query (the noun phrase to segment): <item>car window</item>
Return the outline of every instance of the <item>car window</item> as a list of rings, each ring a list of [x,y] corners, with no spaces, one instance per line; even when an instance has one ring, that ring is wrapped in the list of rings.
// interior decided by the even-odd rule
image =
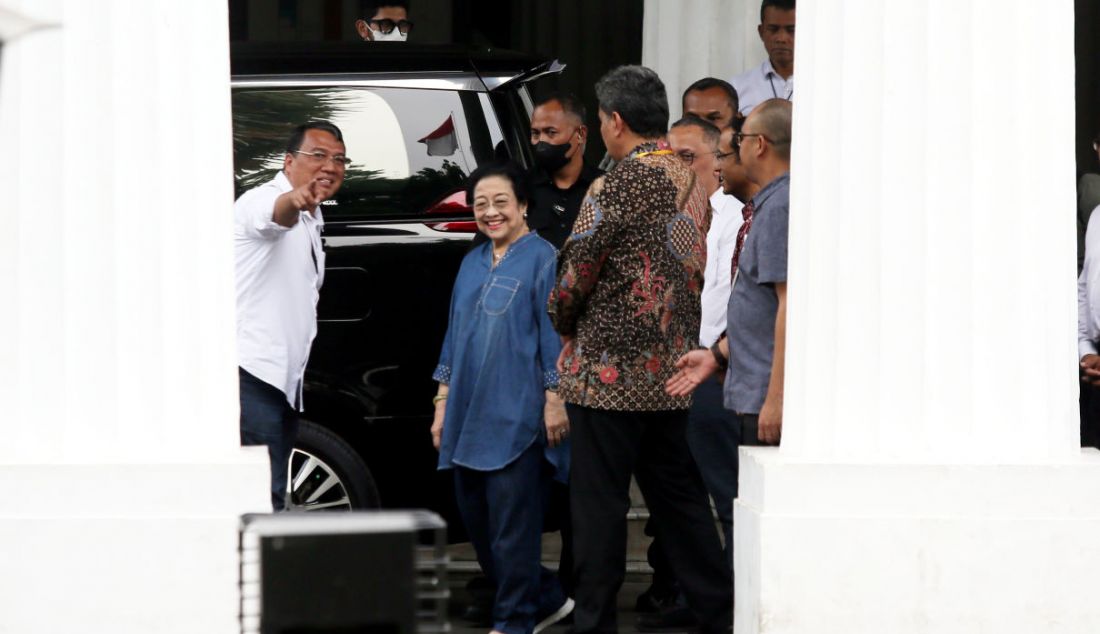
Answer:
[[[462,194],[467,175],[479,164],[492,159],[502,133],[488,108],[475,92],[394,88],[335,87],[313,89],[235,89],[233,96],[233,130],[236,191],[238,195],[272,178],[283,166],[286,139],[294,126],[309,120],[329,120],[342,130],[347,154],[352,160],[345,174],[345,182],[335,198],[324,205],[326,219],[345,217],[395,218],[430,215],[454,216],[467,214]]]

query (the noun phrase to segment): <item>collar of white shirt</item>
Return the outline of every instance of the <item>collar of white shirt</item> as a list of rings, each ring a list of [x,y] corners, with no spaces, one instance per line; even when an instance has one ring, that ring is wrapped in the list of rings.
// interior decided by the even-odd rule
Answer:
[[[770,58],[766,58],[760,68],[762,74],[766,81],[769,77],[773,77],[782,81],[789,81],[791,78],[784,79],[774,68],[770,61]]]
[[[294,188],[290,182],[284,171],[280,170],[272,181],[272,183],[282,194],[293,190]]]

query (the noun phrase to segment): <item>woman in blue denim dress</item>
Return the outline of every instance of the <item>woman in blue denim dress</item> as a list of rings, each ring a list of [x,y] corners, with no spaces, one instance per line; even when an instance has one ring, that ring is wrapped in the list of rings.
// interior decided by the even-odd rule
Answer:
[[[433,378],[439,382],[432,433],[441,469],[453,469],[458,507],[483,571],[494,584],[493,631],[503,634],[532,634],[567,616],[574,604],[563,595],[557,577],[541,566],[541,539],[545,506],[551,480],[567,481],[569,461],[567,438],[569,427],[563,404],[557,394],[558,374],[555,366],[562,345],[549,319],[546,306],[556,275],[556,249],[526,227],[525,216],[529,194],[526,178],[518,166],[510,163],[485,166],[471,174],[466,190],[479,230],[491,239],[471,250],[462,262],[453,289],[447,333]]]

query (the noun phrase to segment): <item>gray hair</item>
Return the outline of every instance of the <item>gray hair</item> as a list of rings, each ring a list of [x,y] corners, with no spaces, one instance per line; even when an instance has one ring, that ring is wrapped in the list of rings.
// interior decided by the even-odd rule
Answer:
[[[670,129],[693,126],[699,128],[702,132],[704,141],[709,145],[716,149],[719,143],[721,134],[721,130],[716,126],[710,122],[695,115],[689,114],[678,120],[672,124]]]
[[[608,115],[617,112],[633,133],[645,138],[652,138],[664,135],[667,131],[669,116],[668,102],[665,87],[656,72],[646,67],[635,65],[624,65],[611,70],[598,81],[595,88],[600,110]]]

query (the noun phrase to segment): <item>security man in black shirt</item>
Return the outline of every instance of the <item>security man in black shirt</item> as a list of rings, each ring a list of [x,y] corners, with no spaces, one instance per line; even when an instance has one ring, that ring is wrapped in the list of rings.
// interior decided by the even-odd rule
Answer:
[[[533,190],[527,221],[529,227],[560,250],[572,231],[572,227],[589,186],[603,172],[584,163],[584,153],[588,130],[585,124],[585,108],[574,96],[566,94],[553,94],[541,100],[532,113],[531,126],[531,137],[537,169],[533,175]]]

